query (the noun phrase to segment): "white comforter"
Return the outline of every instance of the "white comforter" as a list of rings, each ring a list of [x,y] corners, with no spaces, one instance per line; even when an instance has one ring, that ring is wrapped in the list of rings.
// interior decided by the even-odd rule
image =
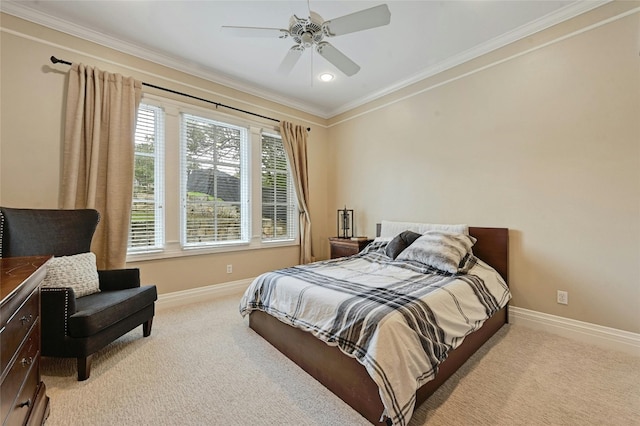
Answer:
[[[476,330],[492,315],[507,304],[511,296],[504,281],[496,271],[477,258],[467,274],[455,275],[441,272],[418,263],[392,260],[379,251],[367,252],[355,256],[289,268],[263,274],[254,280],[241,299],[240,312],[244,316],[254,310],[261,310],[288,324],[310,332],[329,345],[337,346],[346,354],[357,359],[366,369],[379,388],[385,411],[381,414],[389,417],[395,425],[405,425],[409,421],[415,406],[415,392],[421,386],[434,378],[440,363],[446,359],[448,352],[460,345],[466,335]]]

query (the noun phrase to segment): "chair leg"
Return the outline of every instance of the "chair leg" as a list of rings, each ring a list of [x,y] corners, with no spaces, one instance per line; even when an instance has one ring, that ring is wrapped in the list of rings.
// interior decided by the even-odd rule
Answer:
[[[93,354],[83,357],[78,357],[77,360],[78,377],[78,381],[83,381],[88,379],[90,375],[91,364],[92,360]]]
[[[153,318],[150,318],[149,320],[144,323],[143,324],[143,335],[144,337],[148,337],[151,333],[152,325]]]

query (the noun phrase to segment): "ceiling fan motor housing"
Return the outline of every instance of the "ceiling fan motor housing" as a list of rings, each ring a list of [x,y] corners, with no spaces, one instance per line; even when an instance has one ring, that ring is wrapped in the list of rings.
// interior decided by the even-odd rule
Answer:
[[[306,48],[311,47],[314,43],[318,43],[322,41],[324,36],[322,25],[324,21],[321,16],[314,12],[310,12],[310,16],[308,19],[300,18],[295,15],[291,17],[289,31],[290,35],[296,43]]]

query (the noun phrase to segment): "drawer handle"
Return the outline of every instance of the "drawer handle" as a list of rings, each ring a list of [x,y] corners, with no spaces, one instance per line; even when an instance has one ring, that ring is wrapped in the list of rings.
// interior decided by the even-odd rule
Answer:
[[[31,357],[26,357],[28,358],[23,358],[21,361],[21,365],[24,367],[31,365],[33,361],[33,358]]]
[[[25,407],[30,407],[31,405],[31,399],[28,399],[26,402],[20,403],[16,406],[19,408]]]
[[[20,323],[21,321],[22,325],[30,323],[32,321],[33,317],[30,313],[27,317],[26,315],[20,318]]]

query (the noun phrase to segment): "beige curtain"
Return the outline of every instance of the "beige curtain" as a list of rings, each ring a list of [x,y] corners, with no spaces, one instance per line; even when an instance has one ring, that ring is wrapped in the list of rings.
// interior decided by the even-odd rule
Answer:
[[[62,208],[68,209],[81,208],[92,208],[100,211],[101,219],[92,242],[92,250],[96,255],[99,269],[123,268],[125,264],[132,197],[134,162],[134,137],[137,109],[141,99],[141,82],[118,74],[113,74],[80,64],[73,64],[70,71],[67,97],[62,182]]]
[[[282,121],[279,125],[284,147],[292,172],[298,201],[299,215],[300,243],[300,263],[305,264],[315,261],[313,254],[311,235],[311,223],[308,205],[309,197],[309,189],[307,159],[307,138],[308,134],[306,128],[298,125],[294,125],[290,122]]]

